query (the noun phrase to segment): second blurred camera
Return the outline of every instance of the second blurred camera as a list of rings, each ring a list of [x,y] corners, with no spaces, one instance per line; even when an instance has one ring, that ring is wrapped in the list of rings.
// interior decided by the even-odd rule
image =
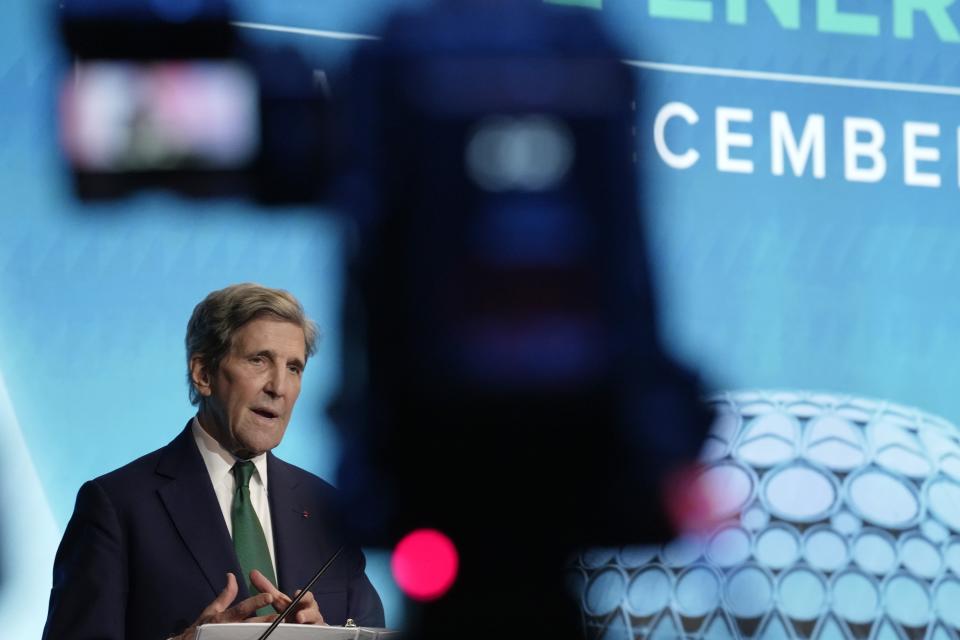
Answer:
[[[245,42],[232,24],[228,4],[220,0],[134,2],[130,0],[66,0],[59,5],[58,23],[72,63],[59,88],[61,139],[77,193],[83,199],[113,198],[150,188],[169,189],[192,197],[239,196],[266,202],[314,202],[323,179],[325,100],[306,61],[292,49],[270,49]]]

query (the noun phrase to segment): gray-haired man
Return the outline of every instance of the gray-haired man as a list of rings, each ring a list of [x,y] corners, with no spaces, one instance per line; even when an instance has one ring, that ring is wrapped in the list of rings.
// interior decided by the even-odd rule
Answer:
[[[324,481],[273,456],[270,451],[281,442],[300,390],[304,368],[315,347],[317,330],[295,298],[288,292],[242,283],[212,293],[196,307],[188,325],[186,341],[191,400],[198,406],[197,414],[170,444],[117,470],[84,484],[57,554],[48,617],[43,638],[53,640],[108,640],[191,639],[202,623],[272,619],[343,542],[335,533],[334,489]],[[343,624],[348,617],[362,625],[383,626],[382,602],[364,573],[364,558],[359,549],[348,546],[287,620],[307,624]]]

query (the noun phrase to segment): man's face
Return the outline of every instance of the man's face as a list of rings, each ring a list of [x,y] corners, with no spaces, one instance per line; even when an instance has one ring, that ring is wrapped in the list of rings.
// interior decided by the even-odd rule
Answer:
[[[302,375],[306,359],[304,331],[294,323],[271,318],[261,318],[250,321],[235,332],[229,352],[222,360],[216,373],[209,377],[209,385],[197,387],[205,399],[205,407],[200,416],[201,425],[225,448],[239,458],[249,458],[271,449],[280,444],[300,391]]]

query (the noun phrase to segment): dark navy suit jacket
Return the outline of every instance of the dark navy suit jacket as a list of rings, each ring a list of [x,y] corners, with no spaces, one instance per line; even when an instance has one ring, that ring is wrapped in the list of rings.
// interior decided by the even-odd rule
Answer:
[[[185,630],[225,586],[227,571],[236,574],[240,589],[238,601],[248,596],[229,533],[205,466],[189,426],[168,445],[121,468],[84,484],[56,556],[48,615],[43,640],[162,640]],[[333,532],[335,489],[319,478],[268,454],[269,497],[279,589],[289,595],[304,586],[341,543]],[[313,588],[322,615],[329,624],[342,624],[351,617],[361,626],[384,626],[382,602],[365,574],[365,560],[359,548],[348,547]]]

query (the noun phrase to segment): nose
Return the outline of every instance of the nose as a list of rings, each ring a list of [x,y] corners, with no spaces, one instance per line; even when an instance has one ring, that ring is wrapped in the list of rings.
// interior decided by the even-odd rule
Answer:
[[[288,372],[285,367],[273,367],[268,377],[264,386],[264,392],[268,394],[271,398],[278,398],[283,397],[289,393],[293,383],[294,385],[293,375]]]

